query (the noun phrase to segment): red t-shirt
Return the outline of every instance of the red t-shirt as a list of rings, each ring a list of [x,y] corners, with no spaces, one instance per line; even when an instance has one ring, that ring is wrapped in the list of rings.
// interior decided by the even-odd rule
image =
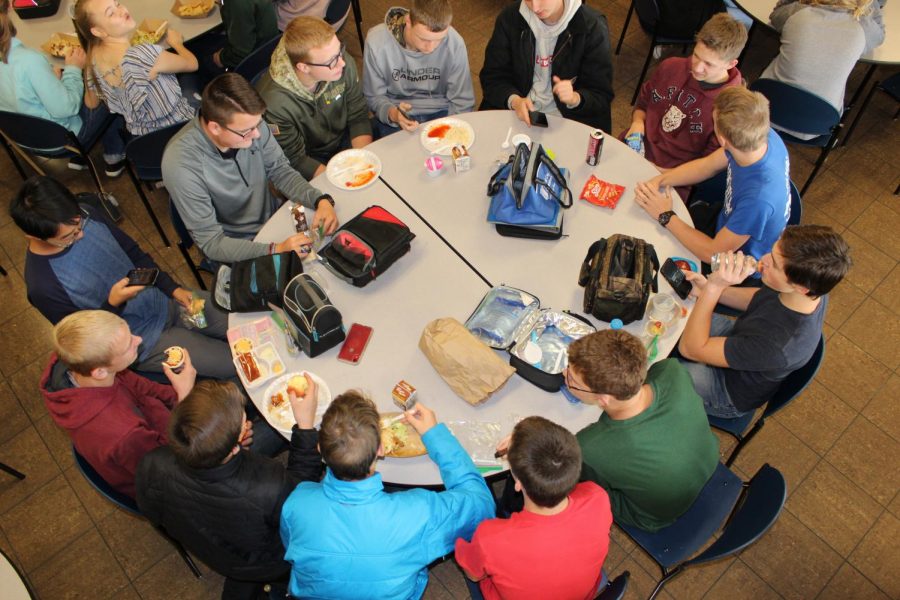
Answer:
[[[550,516],[540,515],[526,511],[515,513],[508,519],[493,519],[480,523],[470,543],[460,538],[456,543],[456,560],[465,571],[477,578],[482,577],[480,588],[486,600],[513,599],[520,600],[553,598],[560,600],[584,600],[595,598],[601,576],[601,567],[607,555],[612,514],[607,493],[593,482],[584,482],[577,485],[569,497],[569,504],[563,512]]]

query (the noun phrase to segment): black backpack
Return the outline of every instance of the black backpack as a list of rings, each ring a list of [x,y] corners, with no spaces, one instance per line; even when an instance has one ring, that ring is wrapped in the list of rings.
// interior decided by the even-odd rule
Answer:
[[[642,239],[620,234],[616,234],[608,238],[601,239],[590,246],[580,271],[578,283],[585,288],[583,304],[584,311],[603,321],[608,322],[618,317],[625,324],[642,318],[651,292],[657,292],[657,275],[659,264],[654,247]]]
[[[220,267],[216,276],[214,300],[221,308],[231,312],[253,312],[269,310],[269,302],[281,307],[283,293],[289,281],[297,275],[303,272],[302,260],[294,251],[266,255],[233,263],[230,268],[226,266]]]
[[[410,250],[410,243],[415,236],[404,223],[385,209],[376,205],[368,208],[347,222],[336,231],[331,241],[317,252],[327,268],[341,278],[357,287],[363,287],[385,271],[397,260]]]
[[[293,335],[300,349],[311,358],[320,354],[340,343],[345,339],[341,313],[330,301],[327,295],[315,279],[307,274],[300,274],[290,280],[284,291],[283,308],[292,325]]]

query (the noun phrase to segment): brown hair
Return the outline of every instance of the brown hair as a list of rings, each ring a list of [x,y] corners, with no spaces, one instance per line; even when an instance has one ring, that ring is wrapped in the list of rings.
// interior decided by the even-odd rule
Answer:
[[[84,310],[70,314],[57,323],[52,332],[54,349],[60,359],[71,371],[87,377],[94,369],[109,366],[115,354],[114,340],[117,333],[124,327],[128,329],[126,321],[117,315],[103,310]]]
[[[422,24],[430,31],[435,33],[444,31],[449,27],[452,19],[452,9],[449,0],[413,0],[409,13],[411,25]]]
[[[208,122],[215,122],[226,127],[236,113],[255,115],[262,115],[266,110],[266,104],[259,94],[244,77],[236,73],[231,72],[217,76],[203,89],[200,114]]]
[[[306,16],[299,16],[292,20],[285,29],[283,37],[285,50],[292,65],[309,60],[308,54],[311,49],[326,45],[333,39],[335,33],[331,26],[321,18]]]
[[[849,245],[838,233],[828,226],[816,225],[787,226],[780,239],[780,249],[784,262],[783,269],[787,278],[791,283],[808,288],[808,296],[814,298],[827,294],[843,279],[852,265]]]
[[[338,479],[349,481],[362,480],[369,476],[371,466],[377,455],[381,437],[380,418],[374,403],[357,390],[350,390],[336,397],[329,406],[323,417],[319,435],[319,446],[324,461]]]
[[[168,430],[169,444],[177,459],[192,468],[200,469],[216,467],[224,461],[238,442],[244,418],[245,398],[233,382],[205,380],[197,383],[189,394],[177,404],[171,415]]]
[[[747,29],[740,23],[726,13],[718,13],[709,19],[696,35],[695,41],[702,43],[717,54],[722,61],[729,62],[738,58],[748,39]]]
[[[0,0],[0,60],[5,63],[8,63],[8,57],[12,38],[16,36],[17,32],[16,28],[9,15],[10,5],[10,0]]]
[[[638,338],[623,330],[603,330],[591,334],[573,342],[568,349],[568,365],[575,370],[593,393],[612,395],[617,400],[628,400],[638,393],[646,377],[647,369],[647,357],[645,348]]]
[[[714,101],[714,120],[716,131],[738,150],[748,152],[760,148],[766,141],[770,127],[769,110],[769,102],[761,93],[752,91],[740,86],[734,86],[722,90]]]
[[[73,23],[80,43],[86,54],[85,67],[83,71],[83,77],[86,86],[100,94],[101,90],[96,80],[96,75],[93,68],[93,53],[96,48],[102,44],[102,40],[94,35],[91,30],[93,23],[90,14],[87,9],[87,5],[92,0],[75,0],[73,15]]]
[[[579,479],[582,465],[582,455],[580,447],[574,435],[569,431],[559,425],[539,416],[531,416],[520,421],[513,430],[508,457],[512,473],[518,479],[529,498],[539,506],[549,508],[556,506],[573,490]]]

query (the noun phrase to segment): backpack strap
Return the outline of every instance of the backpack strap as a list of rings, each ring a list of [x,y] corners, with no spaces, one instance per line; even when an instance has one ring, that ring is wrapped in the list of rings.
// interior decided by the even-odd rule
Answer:
[[[556,200],[562,208],[566,209],[571,207],[573,203],[573,197],[566,178],[558,167],[546,153],[540,145],[538,148],[538,155],[532,178],[532,185],[544,187]],[[538,165],[543,164],[551,173],[556,180],[561,182],[564,193],[560,196],[553,192],[552,188],[542,181],[537,179]]]
[[[578,283],[580,287],[585,287],[591,279],[596,278],[599,268],[600,261],[596,261],[598,266],[592,266],[593,257],[605,250],[607,243],[607,239],[603,238],[591,244],[584,259],[580,273]]]

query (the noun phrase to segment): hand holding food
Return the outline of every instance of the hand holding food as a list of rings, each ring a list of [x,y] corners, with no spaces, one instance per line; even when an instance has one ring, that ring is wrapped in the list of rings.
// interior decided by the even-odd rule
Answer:
[[[435,413],[420,403],[416,403],[415,407],[411,410],[404,413],[407,421],[420,435],[424,435],[428,431],[437,424]]]
[[[68,66],[74,66],[80,69],[84,69],[86,61],[86,55],[83,49],[79,46],[72,47],[65,57],[64,63]]]
[[[197,372],[193,366],[188,352],[185,348],[174,346],[166,350],[166,359],[162,364],[162,368],[164,373],[169,380],[176,393],[179,402],[182,400],[190,393],[194,386],[196,380]]]
[[[310,251],[312,247],[312,241],[306,234],[298,233],[289,237],[282,242],[275,245],[275,251],[279,253],[293,251],[300,256],[306,256]]]
[[[300,429],[313,429],[315,424],[318,394],[318,390],[314,381],[308,373],[304,373],[303,376],[295,376],[288,381],[287,388],[289,397],[293,413],[297,424]]]

